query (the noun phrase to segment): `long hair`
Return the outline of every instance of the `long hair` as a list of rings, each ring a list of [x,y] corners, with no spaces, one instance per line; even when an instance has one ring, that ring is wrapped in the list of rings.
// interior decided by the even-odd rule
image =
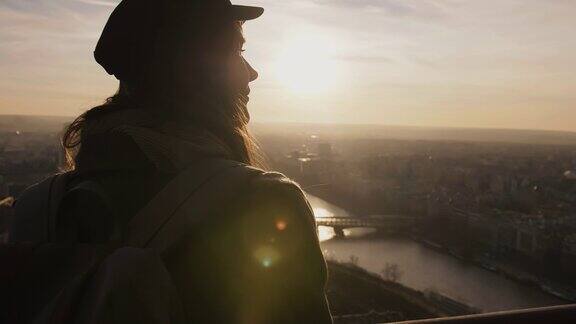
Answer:
[[[167,30],[158,37],[155,49],[149,62],[162,62],[163,64],[149,64],[146,71],[138,81],[121,81],[118,91],[101,105],[92,108],[80,115],[65,129],[62,140],[66,156],[66,170],[73,170],[76,166],[76,158],[86,138],[81,135],[88,122],[111,112],[122,109],[145,109],[161,120],[184,120],[190,124],[210,132],[229,149],[234,160],[258,167],[265,167],[265,163],[257,142],[248,129],[249,116],[246,97],[240,93],[233,93],[218,81],[214,81],[214,75],[225,73],[223,64],[207,64],[200,59],[189,69],[192,73],[185,75],[181,74],[183,58],[174,58],[175,53],[203,52],[223,56],[230,55],[235,51],[239,51],[244,41],[241,22],[235,22],[231,25],[227,24],[217,29],[209,35],[198,33],[192,43],[188,44],[172,30]],[[191,56],[187,60],[193,62],[195,58]],[[188,35],[188,41],[195,36]]]

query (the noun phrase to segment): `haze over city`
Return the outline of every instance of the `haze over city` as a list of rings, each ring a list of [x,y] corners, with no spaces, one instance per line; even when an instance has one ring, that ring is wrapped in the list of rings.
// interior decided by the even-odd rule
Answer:
[[[571,0],[539,1],[535,0],[467,1],[446,0],[282,1],[261,0],[242,3],[265,6],[266,12],[262,18],[245,24],[246,56],[261,76],[252,86],[250,110],[254,121],[363,123],[400,125],[537,129],[576,131],[576,77],[573,72],[576,65],[576,41],[574,37],[576,6]],[[0,4],[0,114],[52,115],[73,116],[97,104],[116,90],[117,82],[93,61],[92,52],[101,29],[117,1],[105,0],[4,0]]]

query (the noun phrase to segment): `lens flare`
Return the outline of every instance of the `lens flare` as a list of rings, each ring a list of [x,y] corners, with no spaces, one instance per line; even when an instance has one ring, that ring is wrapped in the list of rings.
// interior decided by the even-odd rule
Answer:
[[[287,226],[286,222],[282,220],[278,220],[276,223],[276,229],[280,231],[281,231],[285,230]]]
[[[265,268],[269,268],[277,264],[281,257],[281,256],[277,249],[269,245],[265,245],[257,248],[254,252],[253,256],[260,265]]]
[[[272,260],[270,258],[266,258],[262,260],[262,265],[266,268],[270,267],[272,264]]]

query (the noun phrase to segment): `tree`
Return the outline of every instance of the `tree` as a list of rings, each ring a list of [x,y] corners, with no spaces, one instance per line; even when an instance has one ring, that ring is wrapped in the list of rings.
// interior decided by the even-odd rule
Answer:
[[[382,273],[382,277],[386,280],[394,282],[398,282],[402,276],[402,272],[399,267],[398,264],[394,263],[389,263],[387,262],[385,266],[381,272]]]
[[[349,258],[349,263],[355,266],[359,265],[358,264],[358,262],[359,258],[355,255],[350,255]]]

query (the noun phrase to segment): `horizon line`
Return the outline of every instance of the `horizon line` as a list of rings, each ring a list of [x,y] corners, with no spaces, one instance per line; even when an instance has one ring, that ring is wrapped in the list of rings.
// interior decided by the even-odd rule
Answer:
[[[322,125],[340,125],[351,126],[380,127],[393,127],[433,129],[443,129],[466,130],[476,130],[511,131],[528,131],[545,132],[568,133],[576,134],[576,130],[552,129],[541,129],[496,127],[468,126],[448,126],[446,125],[440,126],[405,124],[366,123],[336,122],[319,122],[297,121],[260,121],[256,120],[251,122],[252,125],[257,124],[277,124]],[[4,114],[0,113],[0,117],[39,117],[73,119],[77,117],[73,115],[53,115],[31,114]]]

